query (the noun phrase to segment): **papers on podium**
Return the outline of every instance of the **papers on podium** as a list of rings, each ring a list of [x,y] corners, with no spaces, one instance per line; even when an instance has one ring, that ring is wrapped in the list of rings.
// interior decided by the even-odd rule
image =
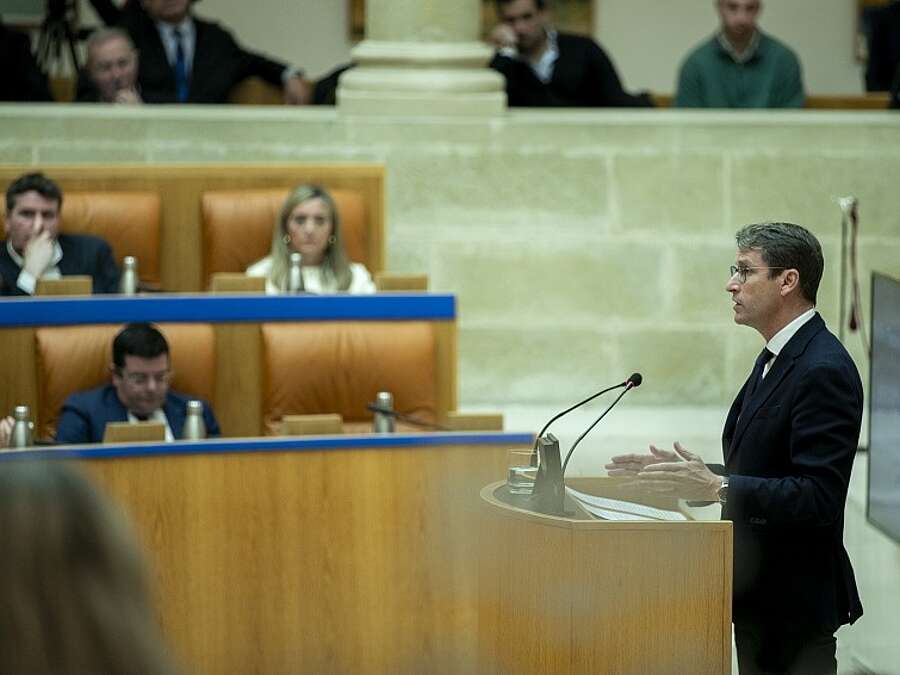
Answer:
[[[577,501],[579,505],[592,515],[598,518],[606,520],[629,521],[685,521],[689,518],[679,511],[661,509],[637,503],[601,497],[585,493],[566,487],[566,491],[569,496]]]

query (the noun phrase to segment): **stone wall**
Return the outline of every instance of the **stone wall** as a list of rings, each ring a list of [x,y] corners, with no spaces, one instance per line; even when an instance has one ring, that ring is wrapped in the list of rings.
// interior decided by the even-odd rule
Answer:
[[[434,290],[459,294],[461,405],[480,406],[502,401],[517,404],[562,403],[638,369],[645,375],[644,404],[725,405],[742,382],[762,341],[754,331],[731,325],[732,310],[724,286],[734,254],[732,234],[740,224],[767,219],[791,220],[813,228],[825,247],[827,267],[820,296],[821,313],[835,327],[838,304],[840,232],[839,195],[856,194],[861,200],[862,230],[860,256],[864,300],[868,303],[868,274],[872,268],[900,275],[900,221],[895,184],[900,171],[900,118],[887,113],[515,112],[493,119],[344,117],[332,110],[6,106],[0,109],[0,159],[30,167],[59,163],[89,163],[382,161],[388,169],[387,266],[395,272],[428,272]],[[856,336],[846,338],[865,377],[868,366]]]

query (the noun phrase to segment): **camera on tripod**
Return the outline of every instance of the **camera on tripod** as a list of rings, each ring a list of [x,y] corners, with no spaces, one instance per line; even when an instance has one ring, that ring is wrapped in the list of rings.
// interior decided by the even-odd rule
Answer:
[[[62,66],[64,48],[68,53],[71,60],[72,69],[76,75],[80,71],[80,67],[76,45],[77,41],[85,38],[87,32],[77,29],[77,11],[76,0],[47,0],[46,4],[45,17],[41,25],[40,34],[36,54],[38,62],[45,72],[50,72],[56,66]]]

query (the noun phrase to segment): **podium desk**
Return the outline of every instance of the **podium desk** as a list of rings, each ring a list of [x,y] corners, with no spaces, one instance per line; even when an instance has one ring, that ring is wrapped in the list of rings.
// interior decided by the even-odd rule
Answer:
[[[492,483],[481,491],[482,508],[479,575],[479,672],[483,675],[594,675],[598,674],[623,675],[731,675],[732,526],[729,521],[608,521],[591,519],[574,509],[570,517],[551,516],[512,506],[504,496],[504,483]]]
[[[78,461],[124,509],[134,525],[153,566],[164,632],[187,673],[206,675],[293,675],[297,673],[327,673],[331,675],[474,674],[477,667],[477,541],[480,486],[505,476],[507,448],[530,448],[532,435],[508,433],[430,433],[214,440],[160,444],[65,446],[37,451],[0,454],[0,461],[21,456]]]

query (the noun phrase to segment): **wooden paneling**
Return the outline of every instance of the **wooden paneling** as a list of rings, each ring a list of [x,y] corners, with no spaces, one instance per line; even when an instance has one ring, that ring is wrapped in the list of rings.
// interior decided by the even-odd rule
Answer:
[[[290,188],[302,182],[318,183],[328,188],[352,190],[363,194],[368,209],[370,230],[368,242],[372,274],[384,269],[384,167],[377,164],[333,164],[311,165],[269,162],[261,164],[195,165],[47,165],[40,167],[41,171],[59,183],[64,192],[87,191],[156,191],[162,196],[160,257],[162,289],[170,291],[199,291],[204,289],[201,248],[200,196],[203,191],[248,188]],[[19,166],[0,165],[0,183],[5,186],[30,168]]]
[[[179,455],[84,460],[89,469],[129,513],[155,565],[164,630],[189,673],[215,675],[326,673],[331,675],[472,674],[476,669],[477,615],[477,539],[480,486],[504,476],[507,445],[497,445]]]

